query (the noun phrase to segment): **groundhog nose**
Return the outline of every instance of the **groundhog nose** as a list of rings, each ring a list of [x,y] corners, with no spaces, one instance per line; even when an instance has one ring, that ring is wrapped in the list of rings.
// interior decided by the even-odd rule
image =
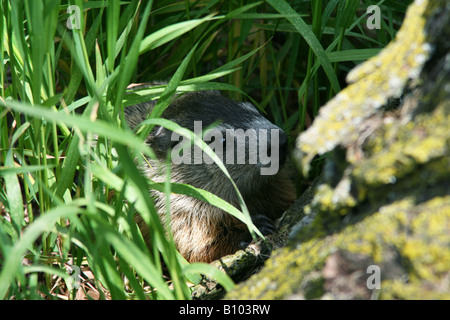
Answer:
[[[270,139],[271,141],[268,145],[268,155],[269,153],[271,157],[275,157],[279,160],[278,161],[281,166],[285,163],[287,157],[288,149],[288,140],[286,135],[282,129],[278,129],[278,135],[274,137],[273,135],[270,135]],[[278,154],[276,155],[272,154],[274,151],[271,147],[272,143],[277,144]],[[273,140],[276,139],[277,141]]]

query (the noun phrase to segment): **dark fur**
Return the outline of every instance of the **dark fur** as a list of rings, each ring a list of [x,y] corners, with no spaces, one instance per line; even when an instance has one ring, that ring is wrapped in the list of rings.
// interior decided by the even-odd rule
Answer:
[[[224,211],[197,199],[182,195],[172,194],[170,205],[171,220],[170,224],[178,250],[190,262],[200,261],[209,262],[236,251],[240,248],[241,243],[251,241],[247,226]],[[161,116],[193,131],[195,120],[201,120],[204,128],[219,120],[221,129],[229,128],[254,129],[280,129],[280,153],[286,153],[286,138],[282,130],[272,124],[261,115],[252,104],[232,101],[215,91],[186,93],[175,99]],[[224,164],[241,192],[252,217],[265,216],[273,220],[279,217],[295,199],[295,189],[292,179],[292,173],[284,164],[284,155],[278,173],[271,176],[261,176],[260,171],[261,164]],[[232,185],[216,164],[172,164],[172,182],[188,184],[209,191],[239,208],[236,193]],[[159,161],[148,159],[143,164],[142,170],[147,177],[156,182],[163,182],[165,178],[164,168],[160,165],[165,163],[166,154],[174,144],[171,140],[172,131],[156,126],[145,141],[152,147]],[[131,128],[135,128],[143,121],[156,103],[152,101],[125,108],[125,117]],[[154,190],[150,190],[163,222],[165,213],[165,195]],[[141,230],[145,230],[140,220]]]

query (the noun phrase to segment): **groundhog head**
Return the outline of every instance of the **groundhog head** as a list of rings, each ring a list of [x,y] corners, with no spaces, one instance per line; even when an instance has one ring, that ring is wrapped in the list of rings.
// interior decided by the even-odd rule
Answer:
[[[284,132],[261,115],[257,108],[253,104],[246,102],[236,102],[225,97],[217,91],[205,91],[188,93],[176,98],[167,109],[163,112],[162,117],[170,120],[192,131],[202,137],[203,141],[212,149],[223,163],[240,190],[244,194],[250,192],[256,187],[270,183],[270,179],[277,174],[285,162],[287,149],[287,139]],[[171,156],[172,170],[172,182],[184,183],[207,190],[219,196],[226,198],[230,193],[234,193],[233,188],[222,171],[212,159],[189,139],[161,126],[155,126],[146,141],[154,151],[161,164],[165,164],[169,152]],[[154,105],[150,103],[147,108],[143,105],[134,106],[125,109],[125,116],[132,127],[136,126],[140,121],[144,120],[147,114]],[[152,165],[151,170],[158,170],[159,164],[147,159]]]
[[[215,152],[210,154],[220,159],[231,176],[243,197],[254,224],[265,235],[270,234],[274,229],[273,221],[285,211],[295,199],[295,187],[292,180],[292,172],[289,166],[284,165],[287,148],[287,138],[283,131],[263,117],[252,104],[232,101],[216,91],[186,93],[177,97],[163,113],[162,117],[192,131],[199,137]],[[170,194],[170,221],[166,219],[167,195],[154,189],[149,190],[162,221],[169,222],[177,249],[190,262],[198,261],[209,262],[242,248],[253,240],[246,225],[218,207],[188,195]],[[209,155],[187,138],[160,126],[155,126],[145,141],[154,151],[156,159],[147,158],[141,161],[141,170],[153,182],[165,182],[167,175],[167,160],[170,160],[170,176],[172,182],[187,184],[210,192],[239,208],[239,202],[234,186],[220,168]],[[126,108],[124,112],[127,121],[132,128],[138,126],[154,108],[156,101],[151,101]],[[146,243],[150,243],[148,229],[138,214],[137,219]]]

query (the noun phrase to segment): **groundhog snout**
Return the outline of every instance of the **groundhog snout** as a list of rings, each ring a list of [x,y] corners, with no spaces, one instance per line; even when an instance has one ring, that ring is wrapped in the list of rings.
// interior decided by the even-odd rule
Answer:
[[[271,157],[278,160],[279,166],[283,166],[286,161],[288,153],[288,140],[286,135],[282,129],[277,129],[277,136],[273,137],[272,132],[269,132],[269,140],[267,146],[267,154]],[[272,152],[279,153],[277,154],[272,154]],[[276,147],[273,151],[272,147]]]
[[[282,166],[285,162],[287,157],[288,147],[288,140],[286,134],[282,131],[284,130],[280,130],[279,135],[279,153],[280,165]]]

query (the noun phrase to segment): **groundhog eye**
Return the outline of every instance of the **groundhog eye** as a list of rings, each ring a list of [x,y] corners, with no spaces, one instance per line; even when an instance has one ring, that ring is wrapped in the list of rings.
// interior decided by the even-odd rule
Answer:
[[[171,141],[170,146],[171,150],[172,149],[179,144],[183,142],[181,141]]]

